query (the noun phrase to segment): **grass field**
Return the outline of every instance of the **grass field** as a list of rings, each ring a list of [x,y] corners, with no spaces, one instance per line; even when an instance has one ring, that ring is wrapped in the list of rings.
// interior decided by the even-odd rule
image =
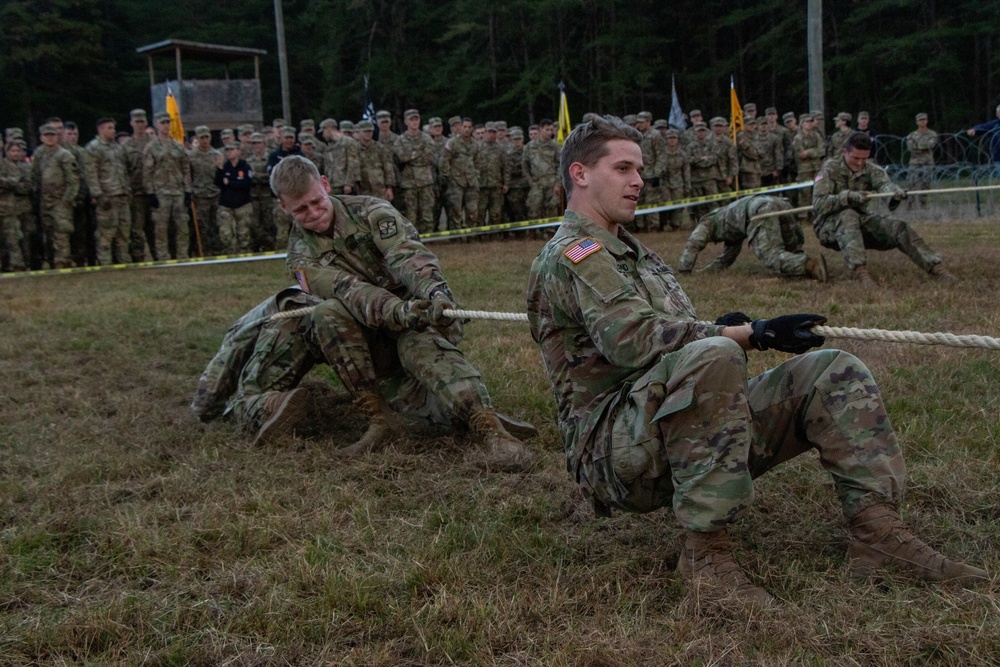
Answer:
[[[227,422],[200,425],[187,409],[198,377],[233,319],[288,282],[281,261],[0,280],[0,664],[299,665],[537,665],[576,666],[687,665],[1000,665],[1000,353],[988,351],[828,340],[864,359],[879,380],[908,460],[910,477],[904,516],[928,543],[991,572],[993,582],[975,590],[852,578],[845,567],[845,530],[833,489],[813,455],[801,457],[757,481],[755,506],[733,530],[738,555],[751,577],[782,601],[766,613],[694,606],[674,573],[682,534],[669,511],[599,520],[578,499],[565,471],[550,389],[525,325],[470,322],[464,347],[501,409],[540,425],[538,465],[526,473],[489,474],[463,462],[468,443],[462,436],[403,437],[388,450],[361,460],[338,460],[332,449],[352,436],[338,417],[345,405],[331,405],[328,435],[256,449]],[[993,222],[917,225],[963,282],[950,288],[931,283],[900,253],[871,253],[870,267],[884,289],[865,293],[848,280],[838,255],[826,251],[835,282],[827,285],[774,278],[747,252],[724,274],[694,274],[681,280],[704,319],[737,309],[757,318],[798,311],[827,314],[830,325],[1000,335],[1000,232]],[[542,241],[499,240],[433,245],[463,308],[522,312],[528,268]],[[687,234],[651,234],[645,241],[675,263]],[[779,362],[782,354],[751,354],[755,374]],[[710,246],[698,261],[704,267],[721,248]],[[316,381],[334,381],[320,368]]]

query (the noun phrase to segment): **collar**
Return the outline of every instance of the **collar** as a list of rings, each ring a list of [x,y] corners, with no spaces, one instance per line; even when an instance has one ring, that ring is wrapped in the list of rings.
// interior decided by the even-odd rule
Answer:
[[[642,256],[641,245],[622,225],[618,225],[618,236],[613,235],[604,227],[586,216],[571,210],[566,210],[563,224],[575,235],[592,237],[599,242],[612,254],[618,256],[630,253]]]

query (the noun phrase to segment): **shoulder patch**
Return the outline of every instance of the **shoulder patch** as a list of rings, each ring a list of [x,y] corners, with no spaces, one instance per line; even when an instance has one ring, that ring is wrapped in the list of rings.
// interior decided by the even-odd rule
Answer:
[[[303,270],[294,270],[294,276],[298,284],[302,291],[309,293],[311,292],[308,280],[306,275]]]
[[[591,237],[587,237],[566,249],[563,253],[569,260],[576,264],[588,256],[604,248],[600,243]]]

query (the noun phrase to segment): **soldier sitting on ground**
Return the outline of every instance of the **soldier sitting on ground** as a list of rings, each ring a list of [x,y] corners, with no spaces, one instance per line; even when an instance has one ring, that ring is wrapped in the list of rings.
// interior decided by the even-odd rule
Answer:
[[[742,248],[743,241],[747,240],[756,257],[768,268],[782,276],[791,277],[807,276],[822,282],[827,281],[827,270],[822,254],[815,257],[808,256],[802,250],[804,239],[799,223],[790,215],[764,218],[754,220],[754,216],[792,209],[790,203],[784,198],[765,195],[752,195],[739,199],[704,216],[689,237],[678,264],[678,271],[686,273],[693,269],[698,255],[709,242],[725,244],[723,252],[703,270],[724,270],[734,263]]]

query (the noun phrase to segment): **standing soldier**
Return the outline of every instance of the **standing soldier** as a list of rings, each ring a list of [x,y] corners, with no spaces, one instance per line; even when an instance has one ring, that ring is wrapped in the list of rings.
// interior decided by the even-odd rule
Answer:
[[[444,200],[443,191],[444,185],[440,173],[440,163],[444,150],[447,139],[443,134],[443,125],[441,117],[432,117],[428,123],[430,136],[434,144],[434,201],[433,220],[435,229],[437,228],[442,216],[442,211],[444,207]]]
[[[327,175],[325,153],[318,145],[320,142],[313,136],[307,133],[299,133],[298,140],[303,156],[312,162],[317,168],[321,175]]]
[[[790,183],[797,181],[797,172],[795,154],[793,143],[798,130],[798,124],[794,112],[786,112],[782,117],[783,125],[781,126],[785,131],[784,140],[784,162],[785,166],[784,175],[784,181]]]
[[[852,121],[852,115],[847,112],[840,112],[834,117],[835,131],[830,136],[827,154],[833,156],[839,155],[842,149],[847,137],[851,132],[850,122]]]
[[[256,251],[269,251],[274,250],[274,241],[275,233],[273,215],[273,209],[275,205],[273,194],[270,189],[267,167],[268,157],[266,153],[265,138],[262,133],[253,133],[250,138],[251,153],[246,159],[252,173],[253,185],[250,192],[254,213],[254,221],[251,228],[251,250]]]
[[[666,133],[665,171],[661,181],[667,201],[675,201],[692,196],[690,158],[684,149],[680,147],[680,131],[671,127]],[[687,225],[688,213],[687,208],[680,208],[661,214],[661,231],[666,221],[671,231],[680,229]]]
[[[294,128],[289,126],[282,126],[279,132],[280,142],[277,149],[270,153],[267,165],[267,171],[269,175],[281,160],[292,155],[302,155],[301,149],[297,142],[297,134]],[[275,228],[275,248],[283,249],[287,246],[288,235],[292,221],[291,217],[282,210],[275,198],[272,212]]]
[[[508,188],[505,199],[506,221],[511,222],[521,221],[529,219],[526,204],[529,185],[524,175],[523,155],[524,149],[524,136],[521,127],[514,127],[509,130],[510,147],[505,156],[508,166]]]
[[[697,197],[714,195],[718,193],[716,178],[718,157],[714,149],[706,124],[698,121],[693,128],[695,138],[686,148],[690,161],[691,195]],[[696,219],[708,211],[711,205],[701,205],[695,208],[695,215]]]
[[[529,219],[547,218],[557,216],[560,208],[559,161],[559,147],[554,140],[555,125],[551,119],[543,119],[539,124],[539,136],[527,144],[524,149],[522,161],[524,173],[530,187],[527,199],[527,206]]]
[[[681,146],[686,149],[687,149],[689,145],[697,140],[697,134],[695,126],[699,123],[703,123],[703,116],[701,111],[697,109],[694,109],[689,112],[690,127],[682,132],[680,139]]]
[[[32,212],[30,196],[31,190],[31,166],[26,160],[27,146],[23,140],[16,138],[6,143],[6,156],[0,162],[0,236],[3,269],[10,271],[20,271],[33,268],[30,240],[38,226]]]
[[[400,168],[400,179],[399,186],[402,191],[402,214],[416,226],[419,233],[424,234],[435,231],[434,207],[435,159],[437,151],[436,145],[429,135],[420,130],[420,115],[417,109],[408,109],[404,113],[405,132],[397,137],[395,144],[395,156]]]
[[[131,222],[129,246],[129,254],[133,262],[151,261],[152,257],[151,251],[153,239],[152,235],[147,235],[147,230],[151,224],[150,210],[147,192],[143,179],[144,168],[143,155],[145,148],[151,140],[146,131],[148,126],[146,110],[136,108],[130,112],[130,123],[134,133],[123,144],[130,181],[130,202]]]
[[[333,120],[323,128],[323,135],[327,142],[326,163],[328,172],[327,176],[331,186],[331,191],[337,194],[354,194],[361,178],[360,171],[360,150],[358,142],[347,133],[353,129],[353,123],[344,119],[339,125]]]
[[[97,136],[86,146],[87,160],[87,176],[92,204],[95,208],[96,224],[97,258],[99,266],[126,262],[129,257],[128,253],[131,225],[131,212],[129,206],[130,184],[125,150],[115,141],[115,121],[110,118],[102,118],[97,121]]]
[[[636,128],[642,135],[640,146],[643,154],[644,166],[643,176],[644,184],[640,197],[639,205],[648,204],[662,204],[665,200],[662,180],[666,167],[666,141],[657,130],[652,128],[652,114],[647,111],[641,111],[637,116],[637,123]],[[661,213],[644,214],[640,224],[637,217],[636,226],[648,231],[662,229]]]
[[[220,191],[218,211],[218,225],[220,242],[224,253],[240,253],[250,251],[254,221],[254,210],[251,193],[254,183],[252,168],[248,162],[242,159],[239,145],[234,142],[224,145],[225,159],[220,155],[214,181]],[[309,141],[316,141],[310,136]]]
[[[915,118],[917,129],[909,134],[906,139],[907,147],[910,153],[909,164],[909,178],[908,187],[912,190],[925,190],[930,188],[934,164],[933,150],[937,143],[937,136],[936,132],[928,128],[928,115],[922,112],[917,114]],[[926,207],[925,196],[914,197],[921,208]]]
[[[744,130],[737,133],[736,142],[739,159],[739,186],[740,190],[759,188],[761,184],[761,174],[760,153],[756,139],[756,119],[749,118],[744,120]]]
[[[215,184],[215,174],[218,164],[223,158],[222,153],[211,146],[211,132],[207,126],[198,126],[195,130],[195,144],[188,153],[191,166],[191,175],[193,198],[196,217],[194,223],[201,229],[204,245],[204,249],[208,255],[218,254],[222,249],[217,222],[219,189]],[[198,250],[197,242],[188,247],[192,254]]]
[[[509,174],[509,167],[504,149],[498,142],[496,125],[493,121],[485,123],[486,137],[476,154],[476,161],[480,186],[479,195],[478,217],[481,224],[489,224],[493,225],[501,223],[501,219],[504,197],[508,190]]]
[[[823,162],[825,155],[825,144],[822,134],[815,131],[815,118],[811,113],[801,114],[799,119],[800,125],[799,130],[793,141],[793,149],[796,161],[797,181],[812,181]],[[798,207],[810,206],[812,202],[812,191],[808,188],[799,189]],[[800,214],[800,219],[809,220],[809,213]]]
[[[452,135],[445,144],[440,164],[440,174],[446,181],[446,190],[449,224],[453,230],[463,227],[463,212],[465,216],[464,226],[469,227],[477,226],[478,220],[478,208],[479,184],[475,158],[478,148],[472,137],[472,119],[463,117],[460,127],[459,134],[455,134],[455,125],[452,125]]]
[[[155,238],[155,258],[160,261],[170,258],[170,240],[174,241],[174,259],[187,259],[189,239],[188,216],[187,212],[190,207],[192,190],[190,160],[182,144],[170,136],[170,115],[161,111],[154,118],[158,135],[144,148],[143,161],[144,167],[143,180],[152,214]]]
[[[388,148],[380,143],[373,140],[373,124],[369,121],[363,120],[357,124],[357,128],[360,132],[360,185],[358,194],[377,197],[391,202],[393,198],[393,189],[396,184],[391,154]]]
[[[93,265],[97,263],[95,244],[95,222],[86,172],[87,155],[83,147],[79,145],[79,129],[74,121],[66,121],[61,134],[61,144],[72,153],[77,163],[80,186],[74,204],[74,231],[71,240],[71,254],[77,266]]]
[[[70,240],[74,229],[73,209],[80,187],[79,167],[71,152],[59,145],[59,136],[57,128],[50,124],[44,124],[40,129],[42,145],[36,149],[32,157],[32,187],[38,200],[41,225],[46,243],[44,255],[55,269],[71,267]]]
[[[777,185],[780,181],[780,175],[784,167],[784,150],[780,138],[777,134],[770,131],[770,123],[765,119],[758,119],[757,124],[758,131],[756,138],[758,150],[760,156],[761,186],[770,186]]]
[[[739,165],[736,148],[734,144],[728,135],[728,123],[723,117],[713,117],[710,122],[712,134],[711,139],[717,159],[715,179],[718,193],[735,192],[736,188],[736,180],[739,170]]]

